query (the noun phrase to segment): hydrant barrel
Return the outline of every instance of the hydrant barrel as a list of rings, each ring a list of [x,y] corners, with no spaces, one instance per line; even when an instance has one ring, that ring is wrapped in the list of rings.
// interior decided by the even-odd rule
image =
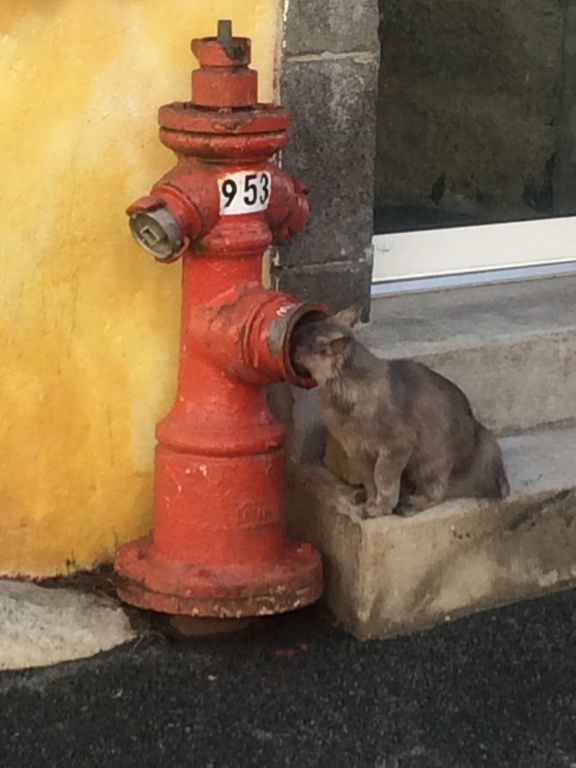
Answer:
[[[257,104],[257,73],[250,69],[250,39],[233,37],[229,23],[220,22],[217,37],[194,40],[191,47],[201,66],[192,74],[193,100],[166,105],[159,110],[160,138],[176,155],[176,166],[128,209],[132,233],[143,248],[165,265],[182,258],[182,311],[178,385],[172,409],[156,426],[154,526],[149,536],[119,546],[115,561],[118,594],[128,603],[166,613],[224,617],[252,616],[291,610],[317,600],[322,590],[321,557],[310,544],[291,540],[285,532],[284,486],[286,465],[284,428],[268,409],[265,384],[284,381],[307,388],[315,384],[292,368],[289,352],[290,338],[297,324],[326,316],[327,308],[261,286],[263,255],[268,246],[289,242],[307,220],[307,191],[272,162],[273,155],[286,144],[290,113],[272,104]]]

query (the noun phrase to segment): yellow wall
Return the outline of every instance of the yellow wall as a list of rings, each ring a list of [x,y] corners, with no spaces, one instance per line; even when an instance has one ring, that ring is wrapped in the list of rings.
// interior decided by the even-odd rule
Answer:
[[[0,10],[0,349],[0,574],[48,575],[93,565],[112,557],[116,544],[146,531],[150,525],[155,421],[171,406],[176,373],[180,266],[160,266],[131,240],[124,209],[172,165],[172,155],[157,141],[156,110],[162,103],[189,98],[189,73],[195,62],[189,48],[190,38],[214,34],[218,17],[234,19],[234,33],[253,37],[254,66],[260,70],[260,99],[271,100],[280,3],[274,0],[57,0],[2,0]]]

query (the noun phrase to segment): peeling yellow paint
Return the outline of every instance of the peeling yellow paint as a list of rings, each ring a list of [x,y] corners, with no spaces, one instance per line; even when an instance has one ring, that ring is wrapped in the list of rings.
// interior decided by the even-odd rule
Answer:
[[[172,156],[157,140],[156,111],[161,104],[189,98],[190,69],[196,65],[189,48],[190,38],[214,34],[218,18],[232,18],[235,33],[252,37],[254,65],[260,72],[260,99],[271,101],[279,0],[101,0],[97,5],[68,0],[4,0],[0,13],[0,113],[1,156],[0,217],[0,346],[3,360],[0,393],[0,574],[52,575],[110,560],[118,543],[146,532],[151,522],[154,423],[170,407],[175,383],[180,295],[180,268],[159,266],[132,242],[124,210],[173,164]]]

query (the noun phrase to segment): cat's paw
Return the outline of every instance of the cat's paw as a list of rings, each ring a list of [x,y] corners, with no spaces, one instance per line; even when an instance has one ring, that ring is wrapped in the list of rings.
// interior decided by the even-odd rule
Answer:
[[[413,495],[401,500],[394,511],[398,515],[404,517],[410,517],[437,506],[439,502],[422,495]]]
[[[392,510],[388,508],[378,504],[372,501],[373,502],[368,501],[364,506],[363,511],[363,515],[364,519],[372,519],[392,514]]]
[[[396,515],[407,518],[418,514],[419,510],[415,509],[413,505],[407,501],[399,504],[394,511]]]

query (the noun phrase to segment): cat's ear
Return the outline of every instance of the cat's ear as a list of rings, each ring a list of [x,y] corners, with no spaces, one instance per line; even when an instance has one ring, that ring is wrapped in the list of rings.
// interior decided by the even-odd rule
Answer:
[[[334,321],[342,325],[349,327],[354,327],[359,320],[361,315],[362,307],[357,305],[355,305],[340,311],[333,316]]]
[[[348,347],[351,341],[351,337],[346,335],[342,335],[344,336],[339,336],[333,339],[329,342],[330,350],[333,355],[340,355],[344,353]]]

